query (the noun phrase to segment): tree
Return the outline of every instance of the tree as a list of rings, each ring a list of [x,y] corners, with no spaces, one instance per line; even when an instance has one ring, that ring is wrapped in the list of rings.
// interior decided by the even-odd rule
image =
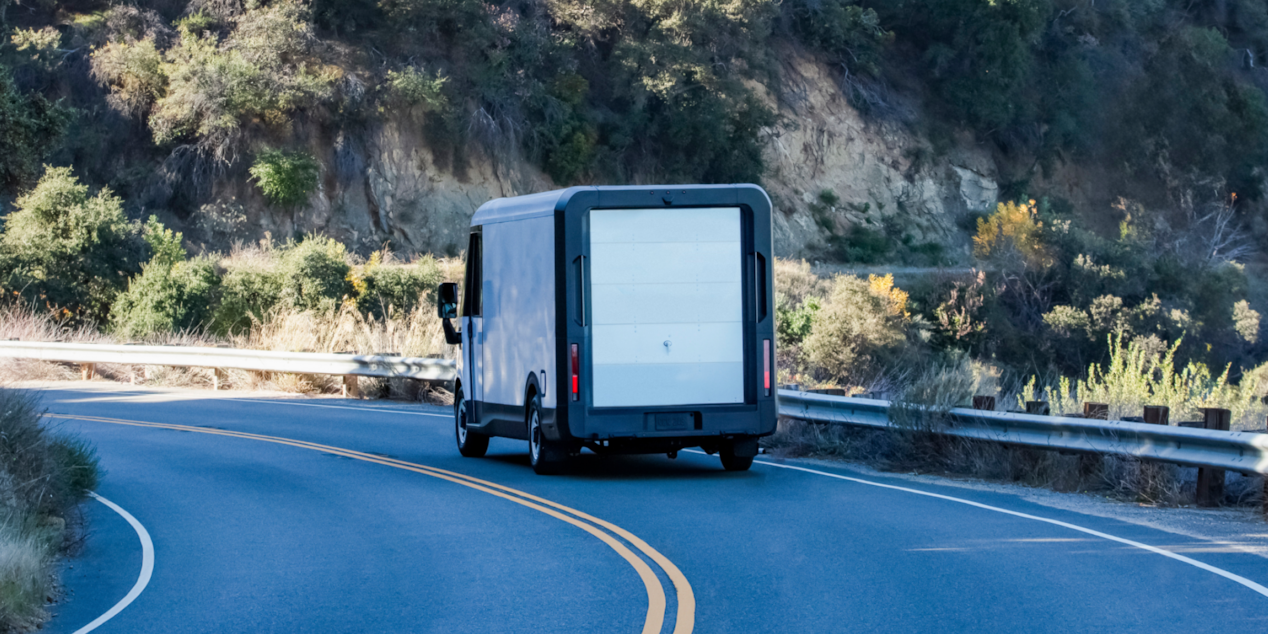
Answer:
[[[125,217],[121,200],[105,188],[93,197],[73,174],[70,167],[48,167],[36,187],[16,200],[17,209],[6,218],[0,241],[0,286],[31,301],[67,311],[81,319],[101,323],[106,319],[112,299],[126,286],[129,277],[139,272],[147,251],[138,225]]]

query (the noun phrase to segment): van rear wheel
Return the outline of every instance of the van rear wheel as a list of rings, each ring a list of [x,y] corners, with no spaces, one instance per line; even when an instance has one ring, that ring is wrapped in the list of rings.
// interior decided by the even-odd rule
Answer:
[[[483,457],[487,451],[490,437],[468,430],[469,414],[463,391],[460,386],[455,393],[454,407],[455,411],[455,428],[457,445],[461,455],[465,457]]]
[[[556,475],[562,471],[569,457],[566,449],[562,444],[551,441],[544,437],[541,424],[541,407],[540,396],[534,395],[530,403],[526,414],[529,440],[530,462],[535,472],[540,475]]]
[[[726,471],[746,471],[752,466],[757,449],[757,438],[738,438],[724,441],[721,445],[719,453],[722,464]]]

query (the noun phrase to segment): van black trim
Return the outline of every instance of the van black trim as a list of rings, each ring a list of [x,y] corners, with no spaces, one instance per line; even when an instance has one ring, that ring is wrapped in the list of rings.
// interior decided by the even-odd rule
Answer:
[[[485,435],[527,440],[526,417],[526,406],[508,405],[479,401],[469,401],[468,403],[472,410],[471,421],[478,421],[478,425],[469,423],[468,430]],[[542,429],[555,428],[558,422],[558,408],[541,407]]]

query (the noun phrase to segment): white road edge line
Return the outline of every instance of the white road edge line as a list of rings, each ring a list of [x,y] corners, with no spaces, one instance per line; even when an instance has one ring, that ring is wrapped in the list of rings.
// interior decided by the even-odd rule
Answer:
[[[113,510],[125,519],[135,530],[140,540],[143,552],[141,572],[136,583],[126,596],[117,603],[109,610],[88,624],[77,630],[72,634],[85,634],[97,628],[118,614],[138,597],[147,586],[151,578],[154,565],[154,549],[150,535],[141,523],[129,513],[118,505],[90,491],[89,495]]]
[[[447,417],[451,417],[451,414],[445,414],[426,412],[415,412],[382,408],[370,407],[356,407],[332,405],[324,405],[312,403],[298,402],[291,400],[265,400],[241,398],[232,398],[231,400],[256,403],[273,404],[335,409],[343,409],[364,412],[373,412],[420,416]]]
[[[804,472],[857,483],[882,488],[900,491],[962,504],[1031,520],[1047,523],[1134,547],[1182,562],[1223,577],[1242,585],[1259,594],[1268,597],[1268,588],[1241,576],[1179,554],[1153,546],[1061,521],[1009,510],[951,496],[865,480],[797,466],[780,464],[763,461],[755,461],[756,464]],[[705,454],[696,450],[687,450],[691,453]]]

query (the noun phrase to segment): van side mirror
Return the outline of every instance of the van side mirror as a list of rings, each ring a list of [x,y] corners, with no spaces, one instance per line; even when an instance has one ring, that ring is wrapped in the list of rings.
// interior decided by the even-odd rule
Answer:
[[[450,282],[439,284],[437,295],[437,299],[438,317],[442,319],[450,319],[457,318],[458,314],[458,301],[457,284]]]

